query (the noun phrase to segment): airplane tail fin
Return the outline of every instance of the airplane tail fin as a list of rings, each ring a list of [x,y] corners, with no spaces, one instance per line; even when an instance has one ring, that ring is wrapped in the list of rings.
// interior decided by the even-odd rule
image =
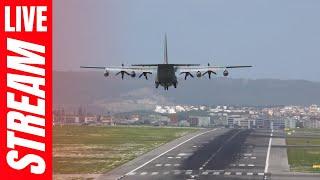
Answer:
[[[168,64],[168,59],[167,46],[167,36],[165,33],[164,47],[164,64]]]

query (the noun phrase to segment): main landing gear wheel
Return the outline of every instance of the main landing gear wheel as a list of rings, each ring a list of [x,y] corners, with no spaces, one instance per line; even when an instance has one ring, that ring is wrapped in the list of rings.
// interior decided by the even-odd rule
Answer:
[[[174,88],[177,88],[177,83],[175,83],[173,84]]]

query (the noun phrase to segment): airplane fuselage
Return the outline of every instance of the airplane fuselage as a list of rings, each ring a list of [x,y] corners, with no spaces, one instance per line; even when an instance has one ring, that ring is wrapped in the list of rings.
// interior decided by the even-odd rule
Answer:
[[[157,68],[157,75],[155,81],[156,87],[158,87],[160,85],[164,87],[166,89],[171,86],[173,85],[175,88],[177,85],[177,78],[175,72],[176,71],[173,64],[159,64]]]

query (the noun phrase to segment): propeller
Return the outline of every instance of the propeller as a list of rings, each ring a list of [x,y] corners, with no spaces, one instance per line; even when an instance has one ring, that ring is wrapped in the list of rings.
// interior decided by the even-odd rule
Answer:
[[[144,72],[138,76],[140,77],[138,78],[141,78],[143,75],[147,81],[148,80],[148,76],[146,75],[151,74],[153,73],[149,72]]]
[[[212,73],[216,75],[217,73],[211,70],[206,71],[205,74],[204,72],[202,76],[205,76],[207,73],[210,80],[211,79],[211,75]]]
[[[193,78],[195,77],[189,72],[181,72],[180,75],[182,74],[186,74],[185,75],[184,79],[186,80],[188,76],[191,76]]]
[[[120,74],[121,74],[121,78],[123,81],[124,77],[124,74],[129,75],[131,75],[127,72],[125,71],[121,71],[115,74],[116,76]]]
[[[124,78],[125,73],[126,75],[134,77],[132,75],[132,74],[129,73],[125,71],[121,71],[115,74],[116,76],[120,74],[121,74],[121,78],[123,81]],[[124,67],[124,63],[121,64],[122,68]]]
[[[211,79],[211,75],[212,73],[216,75],[217,73],[211,70],[209,70],[207,71],[201,75],[204,76],[207,74],[208,74],[209,79]],[[210,63],[207,64],[209,68],[210,64]]]

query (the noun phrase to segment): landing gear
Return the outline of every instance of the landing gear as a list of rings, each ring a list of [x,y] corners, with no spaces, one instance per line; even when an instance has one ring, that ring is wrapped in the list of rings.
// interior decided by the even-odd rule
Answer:
[[[159,83],[157,82],[155,82],[155,87],[158,88],[159,87]]]
[[[164,86],[164,90],[168,90],[168,86]]]
[[[174,88],[177,88],[177,83],[173,83]]]

